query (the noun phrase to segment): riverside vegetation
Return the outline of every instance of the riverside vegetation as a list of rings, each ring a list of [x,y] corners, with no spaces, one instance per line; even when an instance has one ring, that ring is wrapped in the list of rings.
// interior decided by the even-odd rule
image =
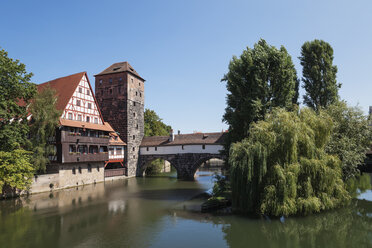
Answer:
[[[333,63],[333,50],[329,43],[319,40],[305,42],[302,48],[300,60],[303,70],[302,86],[305,90],[304,104],[308,106],[301,109],[297,106],[299,84],[291,57],[283,46],[279,49],[269,45],[261,39],[253,48],[247,48],[239,58],[234,56],[229,65],[229,70],[222,80],[226,85],[228,90],[226,111],[223,118],[229,126],[228,138],[225,147],[230,174],[226,183],[231,184],[231,197],[234,210],[241,213],[274,216],[305,215],[344,206],[350,202],[352,191],[352,181],[360,177],[359,165],[364,161],[367,150],[371,147],[372,134],[367,118],[359,108],[347,106],[345,101],[341,101],[337,91],[342,85],[336,81],[337,68]],[[217,181],[217,188],[221,182]]]

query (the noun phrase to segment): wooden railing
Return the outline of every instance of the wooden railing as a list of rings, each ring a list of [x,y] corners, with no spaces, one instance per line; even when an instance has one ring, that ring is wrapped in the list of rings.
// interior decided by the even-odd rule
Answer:
[[[126,168],[121,168],[117,169],[105,169],[104,174],[105,177],[111,177],[118,176],[122,176],[127,174],[126,172]]]

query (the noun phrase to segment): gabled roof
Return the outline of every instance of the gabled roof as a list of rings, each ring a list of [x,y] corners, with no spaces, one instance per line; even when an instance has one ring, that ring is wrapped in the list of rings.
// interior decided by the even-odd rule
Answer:
[[[113,145],[122,146],[128,145],[126,143],[122,141],[118,134],[116,132],[112,132],[111,134],[110,132],[110,136],[109,145]],[[106,124],[108,124],[107,121]]]
[[[59,110],[64,110],[66,107],[75,90],[79,84],[83,76],[86,75],[86,72],[81,72],[72,75],[55,79],[41,84],[37,85],[38,91],[40,91],[44,88],[48,86],[48,85],[56,91],[57,101],[56,108]]]
[[[170,136],[156,136],[144,137],[140,146],[142,147],[155,146],[161,146],[184,145],[192,145],[201,144],[218,145],[222,145],[224,142],[226,132],[218,132],[214,133],[201,133],[183,134],[175,135],[173,141],[169,141]]]
[[[115,73],[124,72],[128,72],[136,76],[144,81],[145,81],[133,68],[129,63],[125,61],[126,62],[120,62],[112,64],[111,66],[107,68],[103,71],[98,74],[94,75],[95,76],[110,74]]]

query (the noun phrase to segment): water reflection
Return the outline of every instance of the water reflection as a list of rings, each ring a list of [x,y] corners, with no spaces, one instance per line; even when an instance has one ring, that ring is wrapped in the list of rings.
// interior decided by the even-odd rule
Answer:
[[[250,219],[237,216],[216,216],[186,211],[195,201],[187,201],[194,196],[205,191],[212,186],[212,172],[201,172],[196,182],[179,181],[175,178],[142,178],[111,182],[71,189],[50,194],[39,194],[24,198],[0,202],[0,247],[165,247],[295,247],[365,247],[372,246],[372,202],[365,200],[355,200],[350,207],[303,218],[286,218],[283,223],[278,220]]]

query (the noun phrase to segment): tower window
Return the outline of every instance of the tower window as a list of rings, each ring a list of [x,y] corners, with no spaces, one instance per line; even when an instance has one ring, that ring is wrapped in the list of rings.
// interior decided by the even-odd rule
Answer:
[[[205,145],[202,145],[202,149],[205,149]]]
[[[86,118],[86,122],[90,122],[90,117],[88,115]]]
[[[133,106],[136,106],[136,102],[133,102]]]
[[[120,77],[119,80],[120,83],[122,81],[122,77]]]
[[[136,90],[136,95],[137,97],[138,93]]]
[[[82,93],[82,89],[83,88],[79,87],[79,93]]]
[[[133,113],[133,117],[137,116],[136,115],[136,113]]]
[[[184,150],[184,145],[182,145],[182,150]]]
[[[136,129],[140,128],[139,127],[138,123],[137,125],[136,123]]]
[[[142,97],[142,94],[140,92],[140,97]]]
[[[134,148],[133,146],[132,151],[135,151],[135,147]]]
[[[102,85],[103,82],[101,78],[99,81],[100,86],[101,85]]]
[[[77,100],[76,103],[77,106],[81,106],[81,100]]]
[[[139,81],[139,86],[141,86],[141,83]]]
[[[135,139],[135,135],[133,135],[133,141]]]
[[[68,113],[68,119],[71,120],[72,120],[72,113]]]
[[[133,83],[133,78],[131,78],[131,82]]]
[[[114,93],[113,92],[111,88],[110,90],[110,94]]]
[[[110,84],[112,84],[112,78],[110,78],[109,81]]]
[[[155,147],[155,151],[157,151],[157,147]]]
[[[146,147],[146,151],[149,151],[149,147]]]

